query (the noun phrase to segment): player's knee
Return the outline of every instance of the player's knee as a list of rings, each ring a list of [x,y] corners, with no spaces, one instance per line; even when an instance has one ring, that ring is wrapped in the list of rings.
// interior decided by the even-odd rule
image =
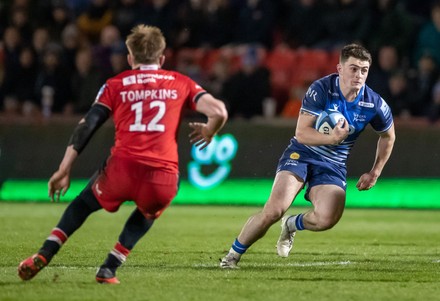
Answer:
[[[263,214],[263,217],[265,224],[271,225],[275,223],[281,219],[284,213],[282,210],[264,210],[262,216]]]
[[[320,231],[328,230],[334,227],[337,223],[339,219],[331,216],[327,216],[325,217],[320,217],[316,226]]]

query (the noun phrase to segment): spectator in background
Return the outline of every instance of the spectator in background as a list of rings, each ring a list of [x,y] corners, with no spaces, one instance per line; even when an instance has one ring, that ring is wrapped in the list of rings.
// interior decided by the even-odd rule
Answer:
[[[122,36],[125,36],[129,34],[132,27],[142,22],[142,8],[139,0],[118,0],[113,10],[113,14],[112,23],[114,25],[119,29]]]
[[[16,77],[16,73],[20,65],[20,54],[22,45],[20,32],[17,28],[10,26],[5,29],[3,37],[3,42],[4,70],[3,79],[1,87],[1,94],[3,98],[2,108],[8,113],[13,113],[17,111],[16,102],[12,99],[4,96],[10,94],[9,88],[12,87],[14,81]]]
[[[127,54],[125,43],[121,41],[119,44],[112,47],[110,57],[110,61],[112,70],[112,74],[115,75],[125,70],[128,70],[130,66],[128,65],[127,60]]]
[[[97,92],[104,82],[104,78],[99,70],[93,64],[93,58],[91,48],[83,48],[77,52],[75,61],[76,67],[76,71],[73,75],[72,80],[72,94],[74,110],[74,113],[84,114],[89,110],[96,97]]]
[[[27,43],[31,42],[32,32],[32,25],[29,18],[29,14],[28,7],[26,6],[14,6],[12,9],[10,15],[11,13],[10,19],[11,17],[10,25],[11,25],[18,29],[23,40]]]
[[[116,26],[112,25],[108,25],[103,28],[100,35],[99,43],[93,46],[93,59],[97,68],[101,70],[105,78],[112,76],[113,72],[111,62],[111,55],[114,48],[119,46],[122,42],[121,37],[119,30]]]
[[[76,55],[78,51],[81,47],[90,47],[81,38],[81,36],[76,24],[73,23],[66,25],[61,34],[62,58],[61,56],[62,62],[66,69],[69,74],[73,74],[76,69]]]
[[[412,17],[405,8],[404,4],[395,0],[374,0],[370,8],[372,15],[372,19],[369,37],[367,43],[372,52],[376,52],[384,45],[391,45],[395,47],[402,58],[410,58],[410,49],[415,37],[414,22]]]
[[[70,78],[64,67],[61,63],[61,47],[57,44],[49,44],[46,48],[43,58],[43,64],[39,71],[36,82],[36,92],[38,101],[43,107],[45,117],[49,117],[52,112],[67,114],[72,113],[73,110],[71,102],[72,99],[71,94],[71,88]],[[51,98],[51,102],[47,103],[48,98],[45,98],[46,91],[51,91],[47,93]]]
[[[201,40],[201,47],[216,48],[224,46],[228,44],[233,40],[234,34],[237,28],[233,26],[229,24],[236,24],[237,20],[237,13],[232,6],[231,1],[225,0],[208,0],[205,11],[205,18],[202,26],[203,30]]]
[[[72,17],[71,12],[63,0],[56,0],[52,2],[50,18],[49,19],[47,25],[50,31],[51,41],[61,43],[62,39],[62,34],[65,28],[68,24],[72,23]]]
[[[32,46],[35,52],[38,65],[39,65],[43,64],[43,60],[44,52],[46,48],[50,41],[50,35],[48,29],[45,27],[38,27],[34,30],[32,38]]]
[[[389,95],[383,95],[389,105],[390,106],[394,116],[403,118],[407,118],[411,117],[411,109],[413,106],[414,99],[413,99],[411,91],[409,89],[408,80],[404,71],[399,70],[393,73],[390,77],[388,82],[389,88]]]
[[[30,47],[26,47],[21,50],[20,56],[20,66],[18,70],[16,93],[18,100],[21,105],[21,113],[25,116],[34,118],[38,116],[40,111],[40,107],[36,97],[34,88],[36,83],[38,68],[34,51]]]
[[[285,118],[298,118],[302,102],[302,99],[306,92],[307,92],[307,87],[312,83],[308,84],[304,83],[303,85],[295,86],[291,87],[290,91],[289,92],[289,98],[283,107],[282,111],[281,112],[281,116]]]
[[[146,2],[143,6],[142,16],[143,22],[149,25],[154,26],[160,28],[164,35],[167,42],[168,47],[173,48],[176,46],[174,45],[176,34],[176,23],[178,7],[173,1],[169,0],[151,0]]]
[[[112,21],[113,14],[109,4],[109,0],[91,0],[88,7],[86,11],[79,15],[77,19],[77,25],[80,30],[91,42],[93,45],[99,41],[100,35],[106,26],[110,25]]]
[[[244,118],[248,119],[253,117],[262,115],[262,107],[264,99],[271,96],[270,79],[270,73],[268,69],[262,65],[255,46],[248,46],[242,56],[242,68],[235,74],[234,74],[225,82],[222,90],[222,94],[229,106],[229,112],[230,116]]]
[[[177,27],[175,47],[193,47],[218,48],[230,43],[233,39],[235,28],[228,24],[235,24],[237,15],[228,0],[210,0],[206,1],[196,0],[188,0],[179,7],[176,27]]]
[[[231,63],[229,58],[225,56],[220,56],[207,71],[207,77],[205,86],[210,93],[214,95],[222,95],[223,91],[222,90],[225,82],[227,81],[231,74]]]
[[[237,24],[234,28],[236,34],[234,42],[238,44],[258,44],[263,45],[268,48],[272,47],[275,16],[275,4],[269,0],[246,0],[245,4],[239,12]]]
[[[188,0],[183,3],[179,8],[176,18],[176,26],[178,29],[176,33],[176,39],[174,45],[176,47],[200,47],[202,43],[201,43],[205,25],[207,20],[205,16],[205,10],[206,4],[201,0]]]
[[[321,17],[324,24],[324,36],[328,37],[319,43],[317,46],[321,48],[329,50],[338,49],[343,45],[352,42],[363,43],[366,41],[371,24],[371,16],[366,1],[362,0],[338,0],[333,4],[329,2],[323,9],[325,13],[323,13],[320,17],[316,17],[317,19]]]
[[[423,25],[418,34],[416,43],[414,51],[414,61],[417,62],[421,56],[425,55],[429,55],[433,57],[435,61],[437,66],[440,66],[440,1],[437,0],[433,2],[430,13],[430,21]]]
[[[321,16],[323,12],[322,10],[322,5],[316,0],[294,0],[290,2],[290,9],[284,34],[284,40],[291,48],[298,48],[302,47],[313,48],[317,43],[323,39],[324,26],[321,18],[317,18],[317,16]]]
[[[90,0],[65,0],[65,2],[70,11],[71,11],[73,18],[75,18],[75,19],[87,10],[88,6],[89,6]]]
[[[432,92],[432,102],[429,108],[429,112],[428,117],[430,121],[430,122],[434,123],[439,120],[440,116],[440,77],[434,86]]]
[[[400,62],[397,50],[394,46],[384,45],[379,48],[377,55],[377,59],[374,60],[370,71],[367,80],[367,84],[374,90],[381,95],[385,97],[390,94],[389,87],[389,79],[394,72],[400,69]]]
[[[417,69],[408,71],[409,76],[410,90],[412,91],[414,102],[414,104],[411,109],[412,116],[429,116],[430,111],[432,103],[432,93],[434,85],[435,85],[439,75],[438,67],[432,56],[428,55],[424,55],[420,57],[417,63]]]

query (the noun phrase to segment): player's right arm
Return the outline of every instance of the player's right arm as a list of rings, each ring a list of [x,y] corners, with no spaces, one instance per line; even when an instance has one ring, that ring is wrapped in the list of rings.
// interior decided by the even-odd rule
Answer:
[[[106,107],[96,103],[80,121],[74,131],[70,139],[63,158],[57,171],[53,174],[48,183],[48,193],[52,201],[59,201],[60,195],[64,196],[70,186],[70,171],[76,159],[88,143],[91,138],[96,131],[110,116],[110,110]]]
[[[311,146],[328,145],[337,145],[347,138],[349,133],[349,127],[348,123],[344,118],[344,121],[339,121],[335,127],[330,135],[323,134],[317,131],[314,126],[317,118],[316,116],[309,113],[301,110],[297,123],[296,131],[295,136],[298,142],[302,144]]]
[[[196,110],[201,113],[207,117],[207,123],[192,122],[188,124],[193,130],[190,135],[190,142],[203,149],[211,142],[213,137],[222,129],[228,118],[228,113],[225,106],[223,102],[215,98],[209,93],[204,93],[198,100],[196,106]]]

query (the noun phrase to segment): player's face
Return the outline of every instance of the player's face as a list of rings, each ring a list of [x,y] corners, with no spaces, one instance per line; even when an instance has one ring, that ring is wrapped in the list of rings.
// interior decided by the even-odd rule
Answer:
[[[367,78],[370,65],[368,61],[364,61],[357,59],[351,56],[347,61],[343,63],[338,65],[338,70],[341,82],[341,85],[350,90],[360,90],[365,83]]]

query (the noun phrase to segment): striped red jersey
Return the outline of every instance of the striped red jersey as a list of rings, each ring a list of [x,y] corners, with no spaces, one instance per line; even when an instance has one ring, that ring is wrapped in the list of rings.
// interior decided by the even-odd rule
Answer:
[[[125,71],[109,79],[99,91],[96,102],[109,108],[112,112],[115,128],[115,143],[112,149],[112,155],[129,158],[144,164],[173,172],[178,172],[178,158],[177,135],[182,113],[184,108],[195,110],[196,102],[206,91],[188,77],[176,72],[159,69],[156,65],[143,65],[138,69]]]

